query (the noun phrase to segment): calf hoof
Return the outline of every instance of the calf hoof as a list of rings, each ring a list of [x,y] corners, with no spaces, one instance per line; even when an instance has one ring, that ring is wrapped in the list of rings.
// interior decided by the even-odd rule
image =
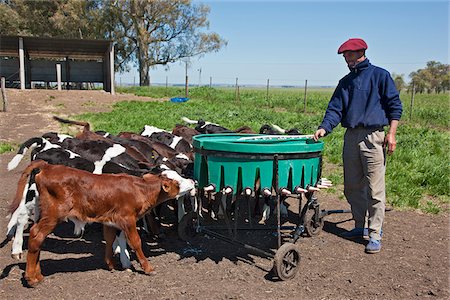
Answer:
[[[11,254],[11,257],[16,260],[21,260],[22,258],[22,253],[17,253],[15,254]]]
[[[37,285],[42,281],[44,277],[42,275],[34,277],[30,277],[26,275],[25,274],[25,279],[28,286],[29,287],[35,287]]]
[[[149,266],[144,269],[144,273],[148,275],[154,275],[155,273],[154,268],[151,266]]]
[[[111,271],[115,270],[115,266],[114,263],[110,262],[108,262],[107,261],[106,266],[109,271]]]

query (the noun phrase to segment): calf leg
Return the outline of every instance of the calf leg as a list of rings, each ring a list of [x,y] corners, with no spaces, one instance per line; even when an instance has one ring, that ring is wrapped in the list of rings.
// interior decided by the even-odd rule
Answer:
[[[131,267],[130,255],[128,251],[127,246],[126,239],[124,234],[122,230],[118,237],[117,235],[114,245],[117,242],[119,249],[119,253],[121,264],[124,269],[130,269]]]
[[[130,246],[135,252],[139,262],[143,270],[146,274],[150,274],[154,269],[150,264],[144,254],[142,250],[141,240],[138,233],[136,226],[136,222],[133,220],[132,222],[128,222],[128,223],[127,227],[123,229],[127,238],[128,242]]]
[[[18,209],[13,213],[17,213],[15,220],[16,220],[14,238],[12,246],[12,251],[11,256],[15,259],[21,259],[23,251],[23,233],[28,222],[30,216],[35,206],[35,199],[32,201],[24,205],[20,205]]]
[[[58,222],[54,219],[46,217],[42,217],[40,221],[32,226],[29,237],[28,244],[28,250],[26,268],[25,274],[25,278],[27,282],[31,287],[43,280],[43,276],[40,269],[39,258],[41,246],[48,234],[52,232]]]
[[[116,237],[116,235],[117,229],[113,227],[105,225],[103,225],[103,235],[106,243],[105,250],[105,262],[109,270],[113,270],[115,267],[114,268],[113,257],[113,243]]]

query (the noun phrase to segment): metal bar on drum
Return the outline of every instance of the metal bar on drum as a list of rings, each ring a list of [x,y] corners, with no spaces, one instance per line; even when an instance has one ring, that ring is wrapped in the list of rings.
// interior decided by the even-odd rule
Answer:
[[[208,156],[208,155],[217,157],[238,158],[244,158],[252,160],[253,159],[273,159],[273,154],[255,153],[233,152],[227,152],[214,150],[210,150],[194,148],[194,152],[203,155]],[[293,153],[277,154],[279,160],[300,159],[316,158],[322,156],[321,151],[315,151],[317,152],[299,153]]]
[[[274,184],[274,188],[276,193],[277,209],[277,230],[278,248],[282,247],[281,246],[281,221],[280,204],[281,196],[279,190],[278,192],[279,187],[278,176],[278,154],[274,154],[273,159],[273,170]]]
[[[250,203],[251,195],[246,195],[245,197],[247,201],[248,216],[248,220],[249,222],[250,228],[253,228],[252,215]],[[258,199],[255,200],[258,201]]]

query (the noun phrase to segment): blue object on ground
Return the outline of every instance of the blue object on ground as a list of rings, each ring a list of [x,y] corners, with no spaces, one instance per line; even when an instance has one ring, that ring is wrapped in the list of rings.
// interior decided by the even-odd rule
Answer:
[[[370,238],[369,242],[366,246],[365,248],[365,252],[368,253],[372,254],[380,252],[381,248],[381,241]]]
[[[173,97],[175,98],[171,98],[170,101],[173,102],[178,103],[185,102],[189,100],[189,98],[185,97]]]

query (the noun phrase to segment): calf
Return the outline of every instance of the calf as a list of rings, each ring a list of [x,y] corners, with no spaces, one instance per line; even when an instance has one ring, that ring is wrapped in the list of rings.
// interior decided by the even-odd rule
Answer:
[[[112,146],[105,151],[102,158],[94,162],[84,158],[79,155],[61,147],[50,143],[44,139],[40,138],[32,138],[23,144],[16,157],[22,157],[25,152],[25,146],[31,143],[38,146],[33,150],[32,160],[43,160],[51,164],[59,164],[87,171],[95,174],[110,173],[124,173],[136,176],[142,176],[146,171],[128,169],[120,165],[110,161],[112,157],[116,156],[122,150],[117,148],[124,148],[119,145]],[[7,236],[9,240],[14,236],[12,248],[12,257],[18,259],[22,256],[23,232],[28,221],[33,212],[36,218],[37,212],[35,211],[36,199],[39,197],[34,184],[34,179],[32,175],[28,186],[19,206],[12,214],[7,227]],[[8,166],[9,171],[17,166],[17,159],[13,159]],[[33,151],[39,148],[41,151]]]
[[[148,138],[152,142],[158,142],[162,143],[179,152],[188,155],[192,154],[192,145],[188,141],[181,137],[173,134],[169,132],[158,128],[153,126],[145,125],[143,131],[142,129],[141,135]]]
[[[185,139],[192,145],[193,141],[192,137],[201,133],[194,129],[184,125],[178,124],[176,124],[172,131],[172,134],[182,137]]]
[[[86,140],[103,141],[111,144],[115,143],[112,140],[105,137],[90,130],[90,124],[87,122],[83,122],[64,119],[54,116],[53,118],[61,123],[78,125],[83,126],[83,131],[77,134],[76,138],[80,140]],[[125,144],[124,143],[123,147],[125,147],[126,153],[132,157],[137,161],[145,163],[151,163],[144,154],[143,154],[135,147],[131,145]]]
[[[235,130],[231,130],[217,124],[208,122],[201,119],[197,121],[191,120],[185,117],[182,117],[182,120],[189,124],[194,124],[196,125],[195,130],[202,134],[228,133],[256,133],[248,126],[242,126]]]
[[[19,180],[16,196],[9,210],[14,211],[20,203],[29,176],[34,169],[39,169],[39,173],[35,177],[36,188],[40,195],[40,219],[31,227],[28,245],[28,251],[25,276],[27,282],[31,287],[43,280],[39,259],[41,246],[47,235],[51,233],[57,224],[66,220],[70,220],[77,224],[76,228],[82,228],[87,222],[96,222],[103,223],[104,237],[106,241],[105,260],[108,269],[114,269],[112,257],[112,244],[116,236],[117,228],[125,233],[128,243],[135,252],[143,271],[148,274],[154,270],[147,260],[142,250],[141,241],[136,228],[136,221],[148,211],[164,201],[184,194],[194,188],[194,181],[184,179],[174,172],[164,172],[160,175],[146,174],[141,178],[124,174],[107,174],[97,175],[84,171],[59,165],[50,165],[43,161],[34,161],[25,170]]]
[[[197,121],[188,119],[189,118],[183,117],[182,120],[189,124],[194,124],[196,125],[195,130],[202,134],[226,133],[233,133],[233,131],[226,128],[217,124],[205,121],[201,119]]]
[[[298,129],[294,128],[286,130],[276,125],[272,124],[271,126],[267,124],[265,124],[261,126],[259,133],[261,134],[276,135],[280,134],[295,135],[301,135],[300,131]]]

